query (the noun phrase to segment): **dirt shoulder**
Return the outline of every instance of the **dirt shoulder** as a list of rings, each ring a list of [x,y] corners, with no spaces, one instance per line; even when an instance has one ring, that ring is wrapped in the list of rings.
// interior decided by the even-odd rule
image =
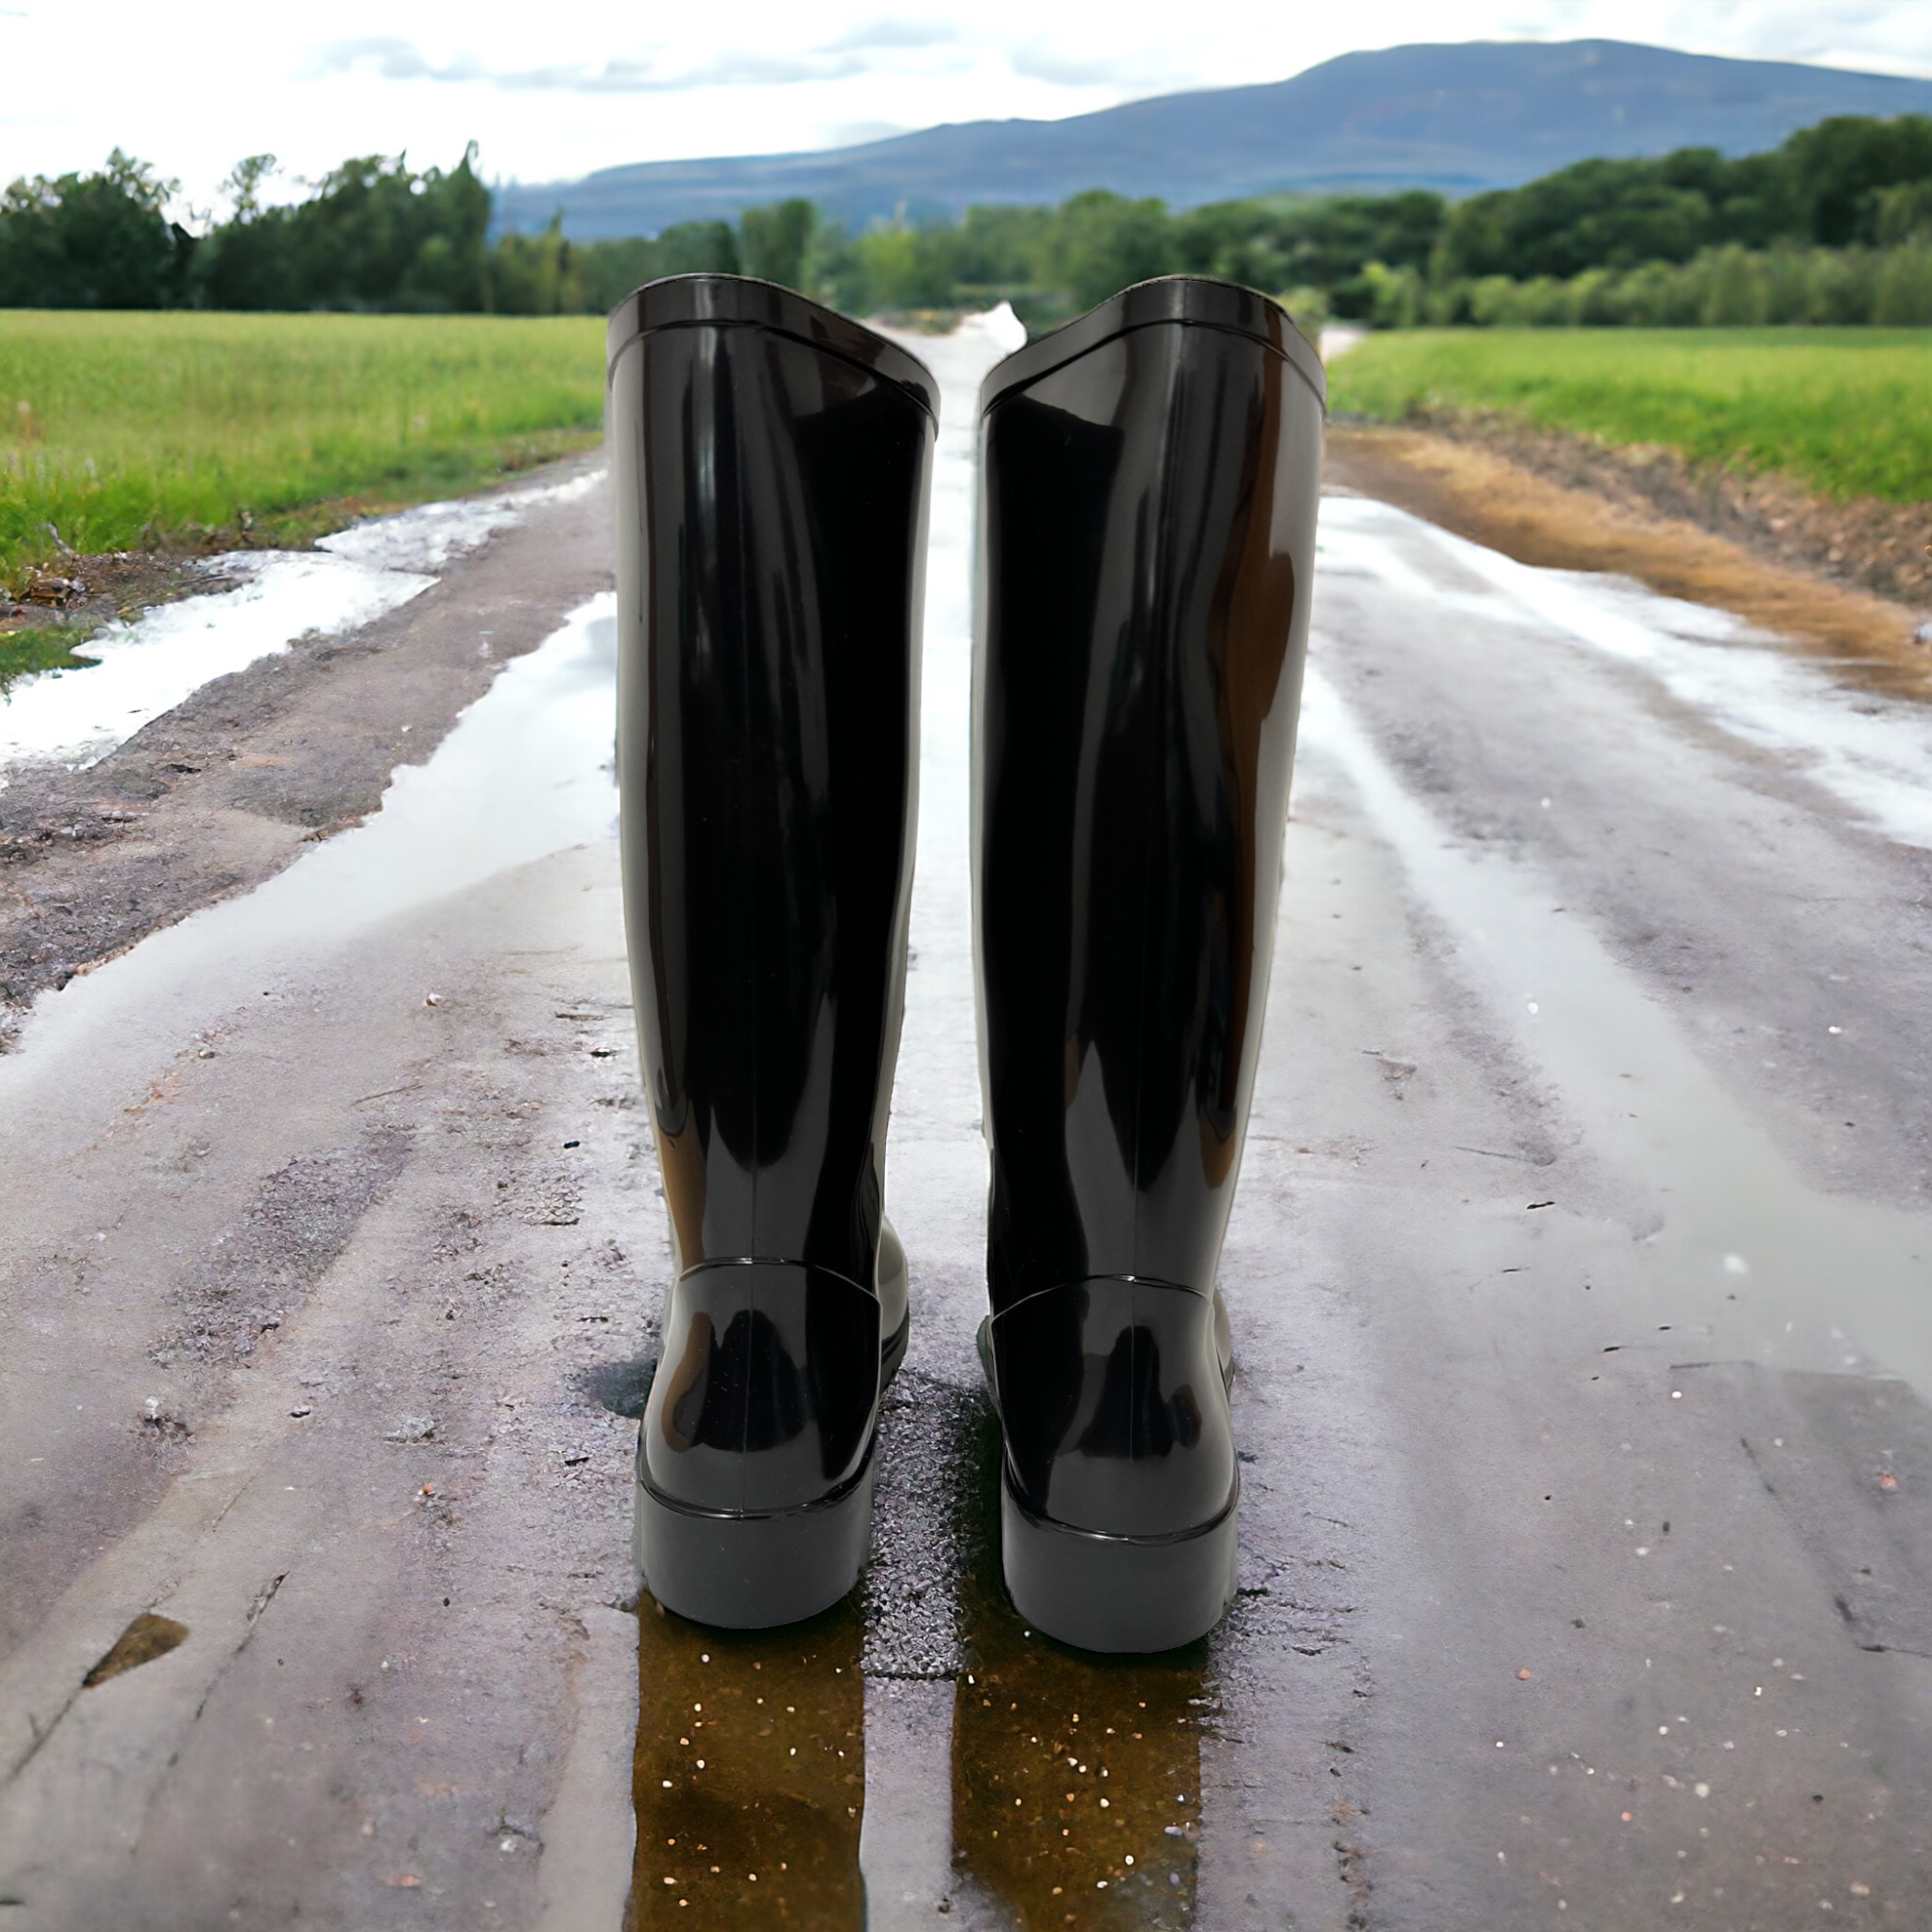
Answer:
[[[14,768],[0,796],[0,1048],[34,996],[121,952],[154,931],[281,870],[308,842],[355,823],[376,808],[396,766],[426,761],[461,712],[486,690],[505,662],[537,646],[569,610],[611,583],[607,497],[601,493],[545,508],[451,564],[433,588],[355,633],[305,640],[206,686],[93,766],[77,772],[53,764]],[[554,470],[560,480],[589,459]]]
[[[1492,416],[1398,426],[1330,425],[1324,473],[1328,484],[1386,500],[1524,562],[1554,568],[1619,573],[1672,596],[1735,611],[1753,624],[1855,667],[1868,683],[1905,695],[1932,697],[1932,649],[1916,638],[1932,611],[1932,506],[1830,505],[1778,479],[1698,478],[1670,451],[1613,451],[1587,440]]]

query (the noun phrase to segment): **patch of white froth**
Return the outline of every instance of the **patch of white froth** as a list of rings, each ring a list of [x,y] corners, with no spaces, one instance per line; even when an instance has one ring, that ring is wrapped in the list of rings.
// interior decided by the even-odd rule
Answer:
[[[300,636],[336,636],[365,625],[419,594],[451,560],[540,508],[576,499],[597,486],[603,471],[594,469],[557,484],[528,486],[472,499],[434,503],[360,525],[323,540],[313,553],[240,553],[208,564],[209,580],[222,587],[150,611],[133,623],[110,625],[75,652],[99,661],[86,670],[50,671],[16,682],[0,700],[0,784],[7,765],[44,759],[79,768],[96,762],[206,684],[284,650]]]
[[[1323,500],[1318,568],[1324,573],[1371,578],[1391,591],[1493,618],[1498,596],[1577,643],[1642,668],[1674,696],[1744,742],[1780,756],[1848,807],[1867,825],[1900,843],[1932,849],[1932,708],[1846,687],[1825,663],[1796,656],[1736,616],[1651,592],[1627,579],[1528,566],[1372,498],[1331,497]],[[1431,564],[1451,566],[1446,580]]]
[[[278,973],[300,971],[388,919],[566,848],[611,838],[615,829],[614,740],[616,635],[614,596],[605,592],[581,608],[537,650],[507,665],[486,694],[467,710],[425,765],[398,768],[378,810],[362,825],[307,850],[295,864],[246,895],[206,909],[37,1002],[14,1053],[0,1059],[0,1108],[67,1069],[149,1064],[155,1051],[212,1022]]]
[[[425,504],[392,516],[371,520],[321,540],[318,547],[334,555],[368,567],[404,572],[439,572],[455,556],[480,546],[493,534],[521,523],[531,511],[580,500],[604,481],[605,471],[600,466],[558,483],[522,486],[482,497]]]
[[[93,764],[207,683],[288,648],[293,639],[307,633],[333,635],[364,625],[415,595],[436,581],[428,575],[382,570],[319,554],[266,553],[223,559],[209,575],[229,586],[157,608],[131,624],[110,626],[75,652],[99,661],[93,668],[49,671],[15,683],[0,702],[0,768],[28,760],[49,760],[76,768]]]

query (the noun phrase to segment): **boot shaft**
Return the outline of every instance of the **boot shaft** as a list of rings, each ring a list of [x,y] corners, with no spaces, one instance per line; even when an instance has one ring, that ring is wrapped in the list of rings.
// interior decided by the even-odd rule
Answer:
[[[975,854],[982,1066],[993,1172],[988,1264],[996,1310],[1033,1292],[1097,1276],[1149,1278],[1208,1293],[1233,1195],[1264,1005],[1312,578],[1322,403],[1319,360],[1273,303],[1225,285],[1179,279],[1141,285],[999,365],[982,391],[981,569],[975,700]]]
[[[618,744],[626,912],[640,1043],[681,1271],[707,1261],[754,1258],[811,1264],[871,1288],[880,1222],[884,1128],[900,1013],[913,840],[925,504],[936,394],[923,368],[879,337],[783,290],[738,278],[706,276],[657,282],[628,298],[612,318],[609,437],[618,498],[620,658]]]

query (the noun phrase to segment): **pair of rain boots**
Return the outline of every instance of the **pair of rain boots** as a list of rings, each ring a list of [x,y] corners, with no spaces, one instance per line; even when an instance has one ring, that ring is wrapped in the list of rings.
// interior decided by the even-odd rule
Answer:
[[[1214,1283],[1260,1044],[1312,579],[1323,386],[1320,358],[1274,303],[1228,284],[1172,277],[1132,288],[995,366],[983,384],[972,764],[976,946],[985,1130],[991,1153],[987,1317],[979,1345],[1003,1427],[1003,1565],[1014,1605],[1033,1627],[1093,1651],[1159,1652],[1205,1634],[1233,1595],[1238,1466],[1230,1422],[1228,1321]],[[915,824],[923,548],[938,386],[915,356],[853,322],[772,284],[710,274],[648,284],[611,317],[609,436],[617,497],[623,878],[638,1023],[677,1265],[639,1446],[636,1553],[643,1582],[665,1606],[707,1624],[764,1628],[814,1615],[852,1588],[867,1551],[880,1400],[907,1346],[907,1263],[883,1212],[886,1123],[902,1011]]]

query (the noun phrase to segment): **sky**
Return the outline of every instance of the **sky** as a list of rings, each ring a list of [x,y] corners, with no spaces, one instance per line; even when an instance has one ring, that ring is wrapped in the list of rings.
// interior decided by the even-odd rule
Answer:
[[[1345,7],[1298,0],[740,0],[728,7],[631,0],[564,0],[515,9],[469,0],[334,0],[323,8],[209,0],[163,8],[148,0],[0,0],[0,71],[9,77],[0,122],[0,180],[94,168],[117,145],[181,182],[178,213],[225,213],[224,177],[242,156],[271,152],[281,165],[266,199],[289,199],[348,156],[406,151],[416,165],[452,164],[473,138],[486,179],[543,183],[637,160],[824,149],[950,121],[1016,117],[1053,119],[1181,89],[1279,80],[1344,52],[1435,40],[1623,39],[1711,54],[1789,60],[1932,78],[1932,0],[1351,0]]]

